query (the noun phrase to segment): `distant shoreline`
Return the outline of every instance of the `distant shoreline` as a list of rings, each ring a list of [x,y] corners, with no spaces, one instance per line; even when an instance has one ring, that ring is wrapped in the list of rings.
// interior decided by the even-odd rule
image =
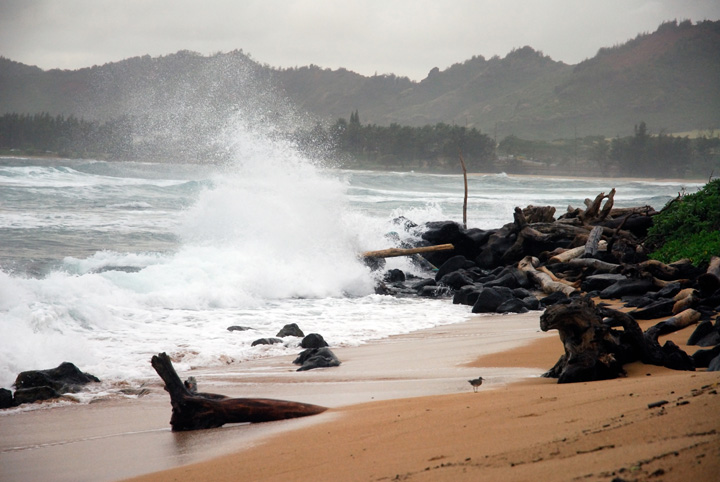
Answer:
[[[65,157],[55,154],[41,155],[16,153],[18,154],[0,154],[0,159],[57,160],[80,160],[106,162],[132,162],[156,164],[163,164],[169,162],[180,164],[212,165],[213,163],[206,162],[178,161],[134,160],[126,160],[108,159],[92,157],[86,158]],[[537,174],[529,173],[479,172],[468,172],[469,177],[504,175],[513,178],[553,179],[590,180],[602,179],[602,176],[582,175],[577,175],[558,173]],[[609,181],[630,182],[634,181],[645,182],[668,182],[705,184],[709,180],[702,178],[670,178],[621,176],[619,177],[604,177]],[[351,171],[363,171],[411,173],[416,172],[425,174],[446,175],[461,175],[461,173],[450,173],[443,171],[421,170],[412,169],[406,170],[350,167],[330,168],[328,169],[341,169]]]

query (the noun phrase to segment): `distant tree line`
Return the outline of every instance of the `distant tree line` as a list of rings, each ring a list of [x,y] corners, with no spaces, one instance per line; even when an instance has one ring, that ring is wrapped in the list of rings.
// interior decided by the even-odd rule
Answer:
[[[408,169],[420,169],[436,171],[456,171],[459,167],[459,155],[462,154],[470,171],[484,171],[495,158],[495,141],[475,128],[469,128],[441,123],[419,127],[402,126],[396,123],[385,126],[361,123],[359,114],[357,110],[351,113],[349,121],[343,118],[338,119],[333,125],[326,129],[318,125],[311,131],[301,136],[299,141],[302,146],[316,147],[320,145],[332,145],[335,153],[345,160],[345,164],[349,167]]]
[[[687,137],[676,137],[661,133],[655,136],[649,135],[645,121],[635,126],[633,136],[622,138],[614,138],[610,143],[607,157],[598,156],[597,161],[610,167],[618,169],[624,174],[635,176],[650,175],[654,177],[683,177],[687,175],[710,175],[714,170],[716,175],[720,169],[720,138],[701,136],[694,139]]]
[[[0,150],[17,150],[32,154],[54,153],[61,156],[78,157],[96,156],[102,154],[110,157],[121,158],[128,152],[132,143],[132,129],[127,119],[118,119],[103,123],[87,121],[71,115],[67,117],[62,115],[52,116],[47,113],[33,114],[35,115],[11,113],[0,116]]]
[[[346,167],[376,169],[418,169],[440,172],[458,172],[461,153],[470,172],[547,173],[557,174],[586,173],[607,176],[666,177],[711,176],[720,174],[720,138],[711,134],[693,138],[671,136],[663,133],[651,135],[644,121],[636,125],[633,135],[608,139],[598,136],[549,141],[525,140],[513,135],[505,137],[496,147],[494,139],[476,129],[441,123],[419,127],[402,126],[395,123],[385,126],[361,123],[358,110],[351,113],[349,120],[341,118],[327,128],[319,124],[309,130],[299,130],[289,135],[301,149],[310,154],[335,161]],[[152,134],[147,133],[158,129],[139,129],[143,119],[132,119],[126,116],[105,122],[88,121],[74,117],[42,113],[33,115],[12,113],[0,116],[0,151],[18,150],[30,154],[50,153],[70,157],[91,157],[117,159],[200,161],[211,162],[222,158],[221,148],[189,139],[183,143],[161,130]]]
[[[509,159],[517,165],[520,161],[533,160],[546,165],[548,169],[557,169],[562,166],[579,166],[578,169],[593,170],[606,176],[667,177],[707,176],[720,173],[720,139],[712,133],[694,138],[673,136],[663,133],[651,135],[644,121],[635,126],[633,136],[617,137],[609,140],[602,136],[587,136],[582,138],[547,141],[524,140],[512,135],[505,138],[498,144],[498,154],[507,161]]]

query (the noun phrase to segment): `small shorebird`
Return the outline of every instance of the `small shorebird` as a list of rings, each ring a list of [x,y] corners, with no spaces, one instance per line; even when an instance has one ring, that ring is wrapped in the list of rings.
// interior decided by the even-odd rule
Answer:
[[[481,377],[477,377],[479,378],[468,380],[468,381],[471,385],[473,388],[474,392],[477,392],[479,387],[481,386],[483,382],[483,378]]]

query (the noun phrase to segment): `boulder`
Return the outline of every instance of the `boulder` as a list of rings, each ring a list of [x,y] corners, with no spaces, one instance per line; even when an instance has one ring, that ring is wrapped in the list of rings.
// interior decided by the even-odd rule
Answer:
[[[405,273],[399,269],[391,269],[386,272],[383,279],[386,282],[392,283],[399,282],[404,282],[406,279]]]
[[[688,339],[687,345],[694,346],[712,346],[718,343],[702,344],[700,343],[707,337],[709,342],[714,334],[720,335],[717,328],[713,324],[710,320],[706,320],[701,322],[700,322]]]
[[[528,307],[524,303],[522,300],[515,298],[511,298],[502,303],[496,310],[497,313],[525,313],[529,311]]]
[[[287,324],[278,332],[276,336],[281,338],[289,336],[301,337],[305,336],[301,329],[300,329],[296,323],[290,323],[292,324]]]
[[[36,370],[21,372],[17,377],[14,384],[18,391],[24,389],[42,387],[49,387],[58,393],[75,392],[79,390],[86,384],[100,381],[97,377],[80,371],[74,364],[67,362],[63,362],[57,368],[42,370]]]
[[[622,297],[622,301],[626,307],[630,307],[643,308],[657,301],[654,298],[648,295],[648,296],[643,295],[639,296],[632,295]]]
[[[473,285],[473,279],[466,274],[463,270],[458,270],[447,274],[438,280],[439,284],[450,287],[454,290],[457,290],[465,286],[469,285]]]
[[[711,349],[697,350],[692,356],[693,360],[696,368],[706,368],[710,366],[711,361],[720,355],[720,344]]]
[[[628,295],[637,295],[644,294],[650,291],[656,291],[652,281],[648,279],[624,279],[616,282],[604,289],[600,293],[600,298],[607,299],[614,299],[621,298]]]
[[[527,272],[514,267],[506,267],[494,280],[486,282],[485,286],[491,287],[496,286],[502,286],[510,288],[529,288],[532,284],[528,277]]]
[[[251,346],[264,345],[270,345],[275,344],[282,343],[282,340],[279,338],[261,338],[252,342]]]
[[[304,337],[300,345],[303,348],[317,348],[326,347],[329,345],[320,334],[315,333],[311,333]]]
[[[460,270],[465,270],[470,269],[476,267],[476,264],[468,259],[461,255],[457,255],[452,257],[442,264],[439,268],[434,279],[439,282],[443,277],[453,272]]]
[[[419,292],[420,291],[427,286],[436,286],[437,282],[432,278],[426,278],[412,284],[411,287],[414,290]]]
[[[494,288],[483,288],[478,291],[478,297],[472,308],[472,313],[492,313],[496,312],[498,308],[506,299]]]
[[[646,320],[664,317],[669,317],[673,315],[673,308],[675,301],[671,299],[664,299],[659,301],[653,302],[639,309],[634,310],[629,313],[636,319]]]
[[[478,256],[475,259],[476,264],[481,268],[488,269],[492,269],[498,266],[504,254],[512,248],[517,239],[517,235],[514,224],[511,223],[499,229],[490,235],[485,245]]]
[[[534,296],[531,292],[524,288],[516,288],[512,290],[512,292],[513,296],[517,298],[522,299]]]
[[[617,274],[605,273],[595,275],[587,276],[584,280],[581,287],[583,291],[603,290],[609,286],[619,281],[627,279],[623,274]]]
[[[453,244],[454,249],[450,251],[439,251],[424,253],[422,256],[435,266],[441,266],[452,257],[457,255],[461,255],[468,259],[474,259],[478,253],[478,249],[474,241],[465,231],[460,224],[453,221],[442,221],[426,223],[427,230],[421,235],[422,239],[433,245],[446,244]]]
[[[526,297],[522,298],[523,303],[527,306],[529,310],[539,310],[543,307],[542,306],[540,302],[536,297],[531,295],[531,296]]]
[[[365,265],[372,271],[378,271],[382,269],[386,266],[386,261],[384,258],[376,257],[366,256],[362,258]]]
[[[710,361],[709,365],[708,363],[707,371],[713,372],[714,371],[720,371],[720,355],[718,355]]]
[[[245,331],[250,330],[253,328],[243,326],[235,325],[227,327],[227,330],[232,332],[233,331]]]
[[[320,348],[309,348],[300,353],[300,355],[292,363],[302,366],[296,371],[304,371],[318,368],[339,366],[341,363],[332,351],[326,347]]]
[[[672,298],[680,292],[683,287],[679,282],[673,282],[668,284],[662,288],[657,292],[657,298]]]
[[[665,357],[664,366],[676,370],[683,370],[694,371],[695,369],[694,359],[681,349],[671,340],[667,340],[662,347],[662,351]]]
[[[479,295],[479,290],[477,286],[473,285],[466,285],[457,290],[453,298],[453,304],[461,304],[471,306],[475,304]]]
[[[545,297],[539,300],[541,304],[547,307],[558,303],[567,301],[569,299],[567,295],[559,291],[556,291]]]
[[[437,286],[425,286],[417,292],[419,296],[429,298],[439,298],[448,295],[448,291],[447,287]]]
[[[13,393],[9,390],[4,388],[0,388],[0,409],[10,408],[10,407],[14,406],[13,397]]]
[[[62,397],[62,393],[49,386],[41,386],[35,387],[17,389],[14,394],[14,404],[18,405],[54,399]]]

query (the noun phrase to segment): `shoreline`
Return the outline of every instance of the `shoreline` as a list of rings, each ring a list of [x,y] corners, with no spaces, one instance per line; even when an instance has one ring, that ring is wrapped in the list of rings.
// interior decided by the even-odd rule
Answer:
[[[493,480],[609,480],[613,474],[627,480],[654,480],[661,470],[665,481],[706,480],[720,470],[720,372],[680,372],[636,362],[627,366],[628,377],[611,380],[563,385],[538,376],[555,364],[563,349],[556,332],[541,333],[538,323],[540,311],[520,315],[473,315],[466,321],[382,339],[361,346],[332,348],[344,364],[335,368],[296,372],[290,356],[254,360],[219,369],[201,369],[178,373],[197,377],[200,390],[235,396],[278,398],[329,406],[328,412],[310,417],[277,422],[229,425],[216,429],[174,433],[169,430],[170,404],[159,377],[146,385],[151,395],[135,400],[116,400],[0,416],[0,480],[112,481],[237,480],[240,473],[244,480],[315,480],[318,476],[330,480]],[[661,338],[672,341],[691,353],[697,348],[684,345],[694,325]],[[466,380],[481,375],[487,380],[476,394]],[[665,399],[669,404],[651,410],[647,405]],[[640,321],[643,330],[658,320]]]
[[[681,372],[637,362],[626,366],[627,377],[603,381],[558,385],[555,380],[536,377],[488,389],[484,385],[477,394],[469,390],[458,393],[363,403],[331,410],[333,418],[298,430],[285,431],[262,440],[260,444],[206,461],[130,479],[135,482],[159,482],[183,480],[232,481],[241,474],[244,480],[411,480],[416,481],[575,480],[662,480],[667,481],[712,480],[720,470],[720,375],[716,372]],[[490,367],[511,367],[519,362],[549,369],[563,350],[556,332],[554,337],[541,337],[526,345],[476,357],[466,365],[485,372]],[[688,349],[684,342],[695,327],[689,327],[662,338]],[[641,322],[643,330],[654,324],[657,320]],[[668,402],[660,406],[652,406],[662,400]]]
[[[295,372],[294,355],[253,360],[215,369],[199,369],[179,373],[182,379],[192,374],[197,378],[200,391],[220,393],[233,397],[264,397],[306,402],[330,407],[330,411],[316,416],[279,422],[245,425],[230,425],[217,429],[175,433],[170,431],[170,402],[159,377],[149,380],[145,386],[151,393],[135,400],[110,400],[0,415],[0,481],[40,479],[112,481],[209,460],[217,456],[247,449],[276,434],[281,435],[334,420],[341,411],[363,403],[473,392],[466,380],[477,376],[478,370],[468,366],[480,353],[492,354],[530,343],[535,339],[554,335],[541,333],[538,324],[539,311],[520,315],[476,315],[462,322],[390,337],[354,347],[332,347],[342,362],[341,367]],[[482,370],[488,381],[483,388],[502,386],[510,382],[539,375],[543,370],[532,368],[492,368]]]
[[[626,176],[610,177],[582,175],[570,175],[559,172],[555,173],[537,174],[512,174],[501,172],[468,172],[468,177],[490,176],[504,174],[512,178],[538,178],[542,179],[595,180],[604,179],[610,181],[635,182],[691,183],[704,184],[709,181],[703,177],[691,178],[668,178],[646,177],[630,177]],[[62,157],[54,155],[41,156],[37,155],[0,155],[0,159],[41,160],[80,160],[116,163],[128,162],[160,164],[165,164],[168,162],[141,160],[123,160],[95,158],[84,158]],[[410,170],[406,171],[379,169],[345,168],[327,168],[331,170],[366,171],[400,173],[421,172],[425,174],[431,174],[455,176],[461,176],[463,173],[454,173]],[[217,164],[210,162],[171,161],[175,163],[203,166],[212,166]]]

